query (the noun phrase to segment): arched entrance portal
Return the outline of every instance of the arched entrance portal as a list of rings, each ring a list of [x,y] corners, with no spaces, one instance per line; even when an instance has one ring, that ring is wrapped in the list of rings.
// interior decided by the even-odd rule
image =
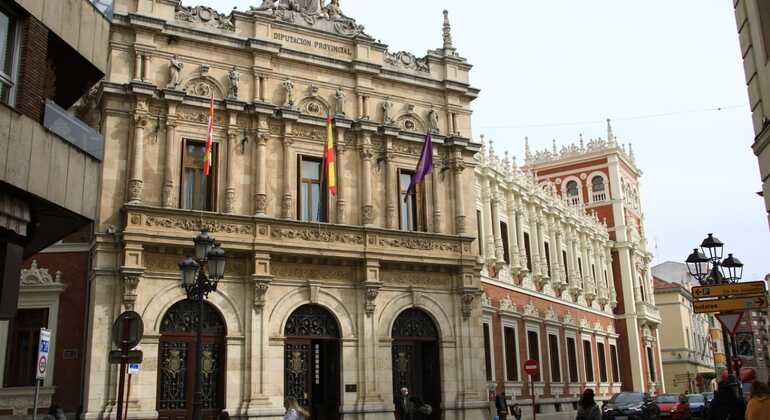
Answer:
[[[392,329],[392,363],[394,403],[398,404],[397,400],[400,393],[400,388],[407,387],[410,395],[418,397],[432,407],[432,414],[426,418],[437,420],[441,418],[441,412],[440,365],[437,329],[433,321],[423,310],[411,308],[402,312],[397,318]]]
[[[159,342],[157,408],[160,420],[192,420],[196,366],[198,358],[196,354],[196,331],[198,320],[198,303],[187,299],[175,303],[163,317],[160,329],[161,335]],[[224,407],[224,396],[225,338],[226,330],[224,320],[218,311],[208,303],[204,303],[203,320],[203,343],[201,368],[203,372],[202,389],[203,399],[202,414],[205,420],[216,419],[219,413]]]
[[[334,316],[326,309],[317,305],[308,304],[299,307],[290,316],[285,326],[284,387],[285,397],[294,397],[300,405],[310,410],[311,418],[315,420],[339,420],[340,388],[340,328]]]

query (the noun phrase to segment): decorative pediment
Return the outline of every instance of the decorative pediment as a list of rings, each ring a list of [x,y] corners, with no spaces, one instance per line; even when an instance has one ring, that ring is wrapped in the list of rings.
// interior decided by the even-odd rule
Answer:
[[[373,39],[365,33],[364,25],[358,25],[355,20],[345,15],[340,8],[339,0],[331,0],[325,7],[322,0],[263,0],[259,7],[251,6],[249,12],[256,15],[271,16],[280,21],[349,37],[362,36],[368,39]]]
[[[558,317],[554,310],[550,308],[545,312],[544,319],[547,321],[558,322]]]
[[[55,277],[52,277],[47,268],[39,268],[36,260],[33,260],[30,268],[21,270],[21,287],[30,286],[46,286],[50,285],[61,284],[60,277],[61,274],[58,270],[55,274]]]
[[[184,86],[183,90],[189,95],[209,98],[213,92],[215,98],[223,99],[225,90],[213,77],[206,75],[199,75],[188,80],[182,85]]]
[[[584,319],[580,319],[580,328],[585,329],[590,329],[590,325],[588,320]]]
[[[575,324],[575,319],[571,313],[572,312],[567,312],[563,317],[563,323],[566,325],[574,326]]]
[[[421,118],[416,114],[412,112],[408,112],[396,118],[396,125],[403,131],[407,132],[422,133],[426,133],[425,124]]]
[[[594,330],[597,332],[604,332],[604,329],[600,322],[596,321],[594,324]]]
[[[384,62],[388,66],[400,69],[405,69],[420,72],[430,73],[430,70],[427,58],[418,58],[409,52],[401,51],[396,53],[392,53],[385,51]]]
[[[501,311],[517,312],[516,311],[517,309],[515,304],[511,301],[510,295],[506,295],[506,297],[500,300],[499,306]]]
[[[484,290],[481,295],[481,299],[482,305],[487,307],[492,306],[491,301],[486,292]]]
[[[330,113],[331,107],[328,102],[319,96],[312,96],[305,98],[300,102],[298,107],[301,113],[314,116],[323,117],[327,117]]]
[[[214,9],[206,6],[182,6],[180,1],[176,6],[175,15],[175,19],[211,28],[234,32],[235,28],[231,18],[223,14],[219,13]]]
[[[530,302],[524,308],[524,315],[527,316],[536,317],[534,318],[539,318],[540,316],[539,310],[537,309],[535,305]]]

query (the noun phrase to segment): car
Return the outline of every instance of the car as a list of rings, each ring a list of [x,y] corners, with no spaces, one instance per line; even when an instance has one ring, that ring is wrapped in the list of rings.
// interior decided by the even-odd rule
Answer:
[[[636,392],[622,392],[613,395],[602,407],[602,420],[660,420],[660,410],[651,398],[645,396],[644,394]]]
[[[680,404],[680,394],[661,394],[655,397],[655,403],[659,409],[661,418],[665,418],[680,419],[689,418],[689,411],[687,407],[687,403]]]
[[[690,394],[686,395],[689,406],[691,416],[695,418],[705,418],[706,408],[706,396],[702,394]]]

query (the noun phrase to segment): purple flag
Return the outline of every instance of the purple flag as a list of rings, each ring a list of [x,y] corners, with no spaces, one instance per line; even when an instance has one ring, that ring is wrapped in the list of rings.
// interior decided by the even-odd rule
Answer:
[[[413,191],[417,184],[421,182],[427,174],[431,172],[433,168],[433,157],[432,138],[429,130],[426,135],[420,158],[411,182],[407,190],[407,193],[404,198],[405,202],[409,195]]]

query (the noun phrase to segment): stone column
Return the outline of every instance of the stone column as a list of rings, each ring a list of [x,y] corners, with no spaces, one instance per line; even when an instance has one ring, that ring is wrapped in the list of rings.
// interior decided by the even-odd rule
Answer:
[[[398,196],[397,187],[398,186],[397,171],[393,163],[394,156],[392,150],[392,143],[389,138],[386,143],[386,160],[385,165],[386,177],[386,227],[390,229],[397,229],[399,226],[399,220],[397,216],[396,205],[400,199]]]
[[[560,245],[561,241],[560,239],[561,233],[560,234],[558,223],[554,217],[549,225],[549,240],[550,238],[549,246],[551,266],[551,276],[552,284],[559,284],[561,277],[560,273],[561,257],[561,249]]]
[[[543,214],[538,220],[537,226],[538,232],[537,240],[540,256],[540,272],[543,277],[550,277],[548,270],[548,257],[546,253],[545,246],[545,230],[547,225],[546,220],[548,216]]]
[[[364,311],[358,318],[362,327],[362,333],[359,337],[359,359],[361,363],[359,373],[361,375],[359,397],[359,401],[374,403],[382,403],[382,397],[378,388],[380,381],[378,377],[378,360],[377,354],[380,349],[377,327],[378,323],[375,314],[377,307],[377,297],[382,284],[380,277],[380,261],[367,259],[364,266],[363,281],[361,285]]]
[[[149,82],[150,70],[152,58],[148,53],[144,53],[142,56],[143,66],[142,71],[142,75],[141,80],[144,82]]]
[[[508,236],[510,241],[510,265],[516,275],[521,265],[519,259],[519,248],[518,229],[519,221],[517,213],[514,206],[514,198],[513,193],[509,191],[507,195],[506,203],[507,203],[508,232]]]
[[[335,167],[337,176],[336,183],[337,192],[336,197],[336,218],[338,224],[346,224],[345,211],[346,202],[345,200],[346,192],[345,188],[346,181],[343,175],[344,166],[345,162],[344,155],[346,145],[344,141],[345,137],[345,128],[341,127],[337,127],[336,158]]]
[[[177,152],[179,148],[175,138],[175,131],[177,120],[171,111],[171,104],[168,109],[170,111],[166,121],[166,135],[165,154],[164,177],[164,181],[162,193],[162,207],[169,208],[175,207],[174,202],[175,180],[176,179],[175,168],[178,161]]]
[[[442,228],[441,223],[442,223],[439,193],[439,187],[440,177],[439,173],[441,169],[434,163],[440,161],[439,155],[437,149],[433,149],[433,156],[434,168],[431,172],[431,180],[433,215],[433,232],[438,233],[442,233]]]
[[[455,152],[455,161],[452,168],[454,175],[455,210],[455,230],[457,235],[464,235],[466,232],[465,222],[463,185],[462,178],[462,172],[464,169],[464,164],[462,160],[462,152],[459,150]]]
[[[291,146],[293,142],[292,135],[292,121],[284,121],[283,150],[283,189],[281,207],[281,218],[286,219],[293,218],[291,213],[293,199],[292,190],[292,165],[293,163]]]
[[[485,236],[484,240],[485,246],[485,259],[490,263],[496,263],[495,239],[494,228],[495,221],[492,214],[492,185],[487,174],[484,172],[482,182],[482,215],[484,218],[484,230]]]
[[[541,228],[540,217],[533,205],[529,211],[530,219],[529,217],[530,225],[530,246],[533,278],[537,278],[542,277],[543,271],[540,264],[541,258],[539,240],[540,235],[539,232]]]
[[[238,133],[236,129],[232,129],[227,132],[228,143],[227,146],[227,170],[226,177],[225,200],[225,204],[224,213],[234,213],[236,194],[236,169],[237,169],[235,160],[237,144],[238,142]]]
[[[554,270],[554,274],[558,272],[557,280],[561,280],[562,274],[566,273],[567,267],[564,266],[563,256],[562,252],[562,248],[563,232],[561,228],[561,224],[557,220],[554,228],[555,234],[555,251],[554,255],[556,256],[554,266],[559,268]]]
[[[128,198],[130,204],[139,204],[142,202],[143,188],[143,174],[144,152],[144,131],[148,123],[146,115],[138,113],[134,117],[134,139],[131,163],[131,173],[128,185]]]
[[[526,248],[523,225],[524,221],[524,208],[520,201],[516,203],[519,206],[515,209],[516,219],[516,231],[518,239],[519,245],[519,258],[522,272],[526,272],[529,270],[526,264],[527,259]]]
[[[269,136],[268,132],[263,131],[263,125],[267,126],[267,117],[260,116],[259,123],[260,127],[256,137],[256,163],[255,209],[256,216],[265,216],[267,207],[266,186],[266,177],[267,143]]]
[[[499,205],[499,201],[496,187],[490,190],[490,203],[491,207],[492,229],[494,244],[494,254],[498,264],[502,263],[504,262],[503,251],[503,245],[500,230]]]
[[[372,201],[371,174],[371,160],[373,156],[373,152],[371,142],[371,134],[367,132],[362,132],[359,136],[359,148],[361,159],[361,224],[365,226],[369,226],[373,224],[374,218]]]
[[[142,55],[141,51],[135,49],[134,54],[135,52],[135,57],[134,76],[133,80],[140,81],[142,80]]]
[[[253,101],[262,101],[262,90],[261,88],[262,78],[259,72],[258,73],[255,68],[253,71]]]

